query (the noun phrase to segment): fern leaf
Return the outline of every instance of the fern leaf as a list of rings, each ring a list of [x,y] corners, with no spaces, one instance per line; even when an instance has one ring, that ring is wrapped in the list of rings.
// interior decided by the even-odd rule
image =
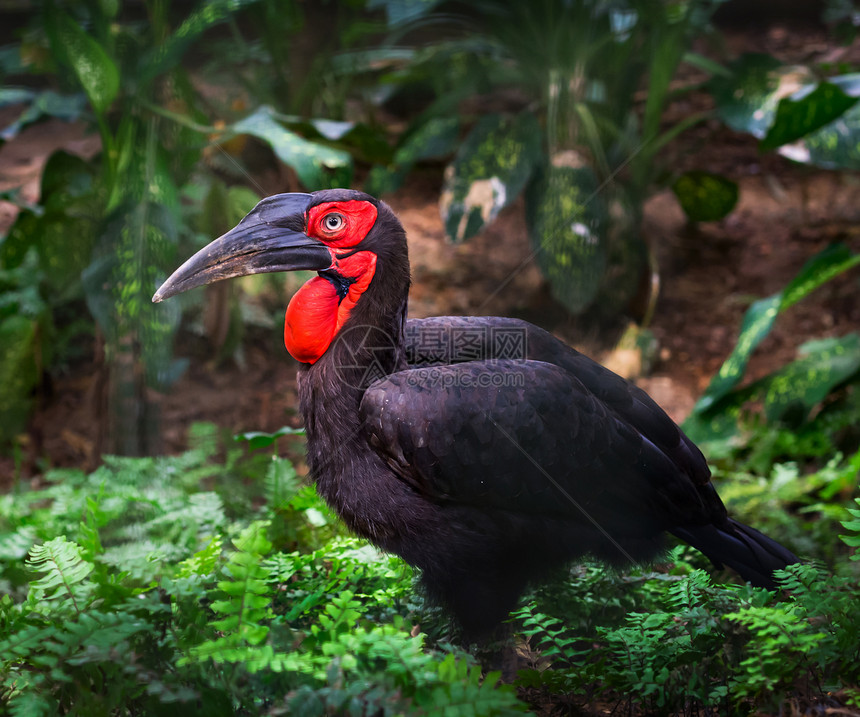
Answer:
[[[56,702],[47,694],[43,692],[32,690],[21,690],[13,693],[8,701],[8,708],[10,717],[48,717],[58,714]]]
[[[193,575],[203,576],[208,575],[214,572],[216,565],[221,556],[222,544],[221,536],[217,536],[212,537],[207,546],[179,564],[178,577],[190,577]]]
[[[855,501],[857,508],[848,508],[847,511],[856,519],[841,522],[842,526],[849,531],[849,534],[839,536],[842,541],[851,548],[860,548],[860,498],[856,498]],[[860,551],[855,550],[850,559],[856,561],[860,560]]]
[[[37,530],[33,527],[29,525],[20,527],[13,532],[0,535],[0,560],[5,561],[17,561],[22,559],[28,555],[29,551],[37,539]]]
[[[80,613],[84,606],[79,600],[83,593],[81,585],[93,569],[93,564],[82,559],[79,546],[64,537],[60,536],[41,545],[32,547],[25,565],[33,571],[44,573],[42,577],[30,583],[29,601],[37,604],[41,602],[50,601],[70,600],[76,612]]]
[[[525,705],[518,701],[512,685],[498,685],[499,673],[490,673],[481,681],[481,668],[477,666],[458,669],[461,679],[433,688],[425,705],[432,714],[457,715],[481,717],[491,715],[507,715],[520,714],[526,711]]]
[[[246,646],[260,646],[268,635],[269,627],[262,623],[268,618],[268,609],[272,599],[269,571],[263,566],[263,556],[273,548],[266,536],[267,522],[257,521],[248,526],[233,543],[238,550],[230,558],[223,571],[229,579],[218,581],[216,594],[220,599],[214,600],[210,608],[222,617],[211,623],[214,628],[223,633],[223,637],[204,642],[193,649],[192,654],[198,660],[210,659],[216,662],[242,662]]]
[[[272,511],[286,510],[290,501],[302,486],[291,461],[274,455],[268,467],[263,485],[265,499],[268,506]]]
[[[44,640],[54,632],[54,628],[35,626],[25,626],[14,634],[0,641],[0,659],[4,664],[28,657],[31,653],[41,648]]]

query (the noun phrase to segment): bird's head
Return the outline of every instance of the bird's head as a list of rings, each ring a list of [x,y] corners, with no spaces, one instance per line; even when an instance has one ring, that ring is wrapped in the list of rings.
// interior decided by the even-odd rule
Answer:
[[[158,302],[189,289],[224,279],[260,273],[314,269],[319,275],[303,285],[290,302],[286,315],[285,344],[296,360],[313,364],[323,355],[336,335],[351,317],[362,314],[362,322],[369,323],[403,306],[409,284],[409,270],[404,229],[388,206],[367,194],[353,190],[335,189],[306,194],[292,193],[274,195],[263,200],[234,228],[193,255],[169,277],[153,296],[153,301]]]

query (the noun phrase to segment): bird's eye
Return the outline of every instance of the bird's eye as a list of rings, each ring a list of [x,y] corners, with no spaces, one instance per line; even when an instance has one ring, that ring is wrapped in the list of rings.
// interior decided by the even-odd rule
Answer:
[[[342,214],[336,213],[329,213],[324,218],[322,224],[324,231],[328,233],[334,233],[342,229],[345,224],[345,220]]]

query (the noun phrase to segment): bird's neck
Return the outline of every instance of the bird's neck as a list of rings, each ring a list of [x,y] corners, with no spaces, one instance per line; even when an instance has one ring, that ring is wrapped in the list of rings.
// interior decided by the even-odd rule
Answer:
[[[305,422],[308,440],[309,464],[316,480],[321,478],[322,461],[328,465],[339,454],[348,451],[345,446],[356,441],[364,442],[359,415],[360,403],[366,389],[371,383],[392,373],[406,368],[404,345],[404,329],[407,306],[407,288],[396,307],[386,311],[372,302],[360,302],[348,320],[334,337],[324,354],[314,364],[303,364],[299,374],[299,390],[300,406]]]

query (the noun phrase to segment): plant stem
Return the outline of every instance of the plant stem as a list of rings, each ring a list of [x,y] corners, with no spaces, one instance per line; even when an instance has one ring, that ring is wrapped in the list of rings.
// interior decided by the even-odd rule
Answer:
[[[222,133],[226,130],[225,129],[210,125],[205,125],[198,123],[186,116],[172,111],[145,100],[141,100],[140,105],[154,114],[161,116],[193,131],[208,135]]]

